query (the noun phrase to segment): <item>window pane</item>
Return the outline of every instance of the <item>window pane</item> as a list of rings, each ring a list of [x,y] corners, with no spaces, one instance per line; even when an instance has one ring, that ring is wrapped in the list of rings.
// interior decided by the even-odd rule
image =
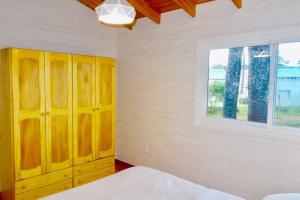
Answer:
[[[287,43],[285,44],[280,44],[278,52],[277,77],[276,102],[275,123],[276,125],[292,127],[300,127],[300,43]]]
[[[265,123],[267,122],[269,77],[270,71],[270,45],[262,45],[258,46],[210,50],[209,67],[209,71],[207,116],[214,118],[226,118],[257,122]]]

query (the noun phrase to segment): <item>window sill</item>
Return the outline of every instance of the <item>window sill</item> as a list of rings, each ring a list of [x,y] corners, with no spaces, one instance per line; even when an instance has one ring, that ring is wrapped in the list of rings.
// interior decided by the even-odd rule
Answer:
[[[214,118],[204,117],[204,118],[194,122],[194,126],[197,127],[206,127],[210,128],[212,127],[216,129],[228,130],[239,129],[255,132],[261,132],[262,130],[267,133],[274,133],[291,135],[296,136],[300,136],[300,133],[299,128],[287,127],[273,125],[269,125],[265,123],[252,122],[233,119],[228,119],[224,118],[220,119]]]

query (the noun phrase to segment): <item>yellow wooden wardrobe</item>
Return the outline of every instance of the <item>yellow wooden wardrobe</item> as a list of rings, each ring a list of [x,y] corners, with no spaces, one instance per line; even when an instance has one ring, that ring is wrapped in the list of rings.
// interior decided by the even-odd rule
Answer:
[[[75,55],[60,53],[11,48],[0,50],[0,161],[0,175],[2,195],[4,199],[34,199],[78,186],[114,173],[115,115],[115,60],[111,58]]]

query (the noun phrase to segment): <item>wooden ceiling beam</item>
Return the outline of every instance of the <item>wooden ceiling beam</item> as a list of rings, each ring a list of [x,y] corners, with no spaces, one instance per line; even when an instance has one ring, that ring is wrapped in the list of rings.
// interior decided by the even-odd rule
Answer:
[[[196,0],[196,4],[200,4],[209,2],[213,1],[217,1],[215,0]]]
[[[232,1],[237,8],[240,9],[242,8],[242,0],[232,0]]]
[[[143,15],[147,17],[157,24],[160,24],[161,16],[160,18],[160,13],[155,10],[148,4],[147,4],[145,0],[128,0],[129,3],[139,12]]]
[[[196,15],[196,5],[199,4],[210,2],[216,0],[160,0],[128,0],[128,2],[132,4],[132,6],[136,8],[135,9],[137,13],[136,18],[136,20],[143,17],[147,17],[153,21],[158,24],[160,24],[161,16],[162,13],[167,12],[181,8],[185,10],[189,15],[194,16]],[[76,1],[80,2],[94,11],[97,6],[101,4],[104,0],[78,0]],[[131,30],[133,26],[134,26],[136,21],[132,24],[128,25],[123,26]],[[241,0],[232,0],[232,2],[235,2],[237,6],[241,5]],[[160,2],[162,3],[157,3]],[[152,4],[154,3],[155,5]]]
[[[196,5],[195,1],[190,0],[186,1],[188,0],[173,0],[173,2],[174,2],[179,6],[186,12],[191,16],[194,17],[196,16]]]
[[[95,8],[102,3],[103,0],[76,0],[78,1],[85,5],[94,11],[95,11]]]

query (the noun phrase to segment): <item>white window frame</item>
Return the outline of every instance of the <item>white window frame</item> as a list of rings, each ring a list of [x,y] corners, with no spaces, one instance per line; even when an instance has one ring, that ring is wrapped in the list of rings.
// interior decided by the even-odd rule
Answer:
[[[260,128],[276,132],[291,134],[300,136],[300,129],[298,128],[280,126],[276,126],[274,122],[275,111],[276,79],[276,70],[277,56],[271,56],[270,75],[268,107],[268,116],[267,123],[252,122],[233,119],[221,118],[211,118],[207,116],[208,94],[207,87],[208,89],[209,69],[209,58],[210,50],[215,49],[220,49],[238,47],[244,47],[260,45],[272,45],[271,50],[272,55],[277,55],[278,47],[279,43],[291,43],[300,41],[300,29],[294,28],[287,28],[283,29],[268,30],[257,32],[251,32],[239,34],[216,37],[210,37],[199,39],[197,42],[197,55],[195,79],[195,105],[194,126],[225,126],[234,127],[238,126],[243,128]]]

